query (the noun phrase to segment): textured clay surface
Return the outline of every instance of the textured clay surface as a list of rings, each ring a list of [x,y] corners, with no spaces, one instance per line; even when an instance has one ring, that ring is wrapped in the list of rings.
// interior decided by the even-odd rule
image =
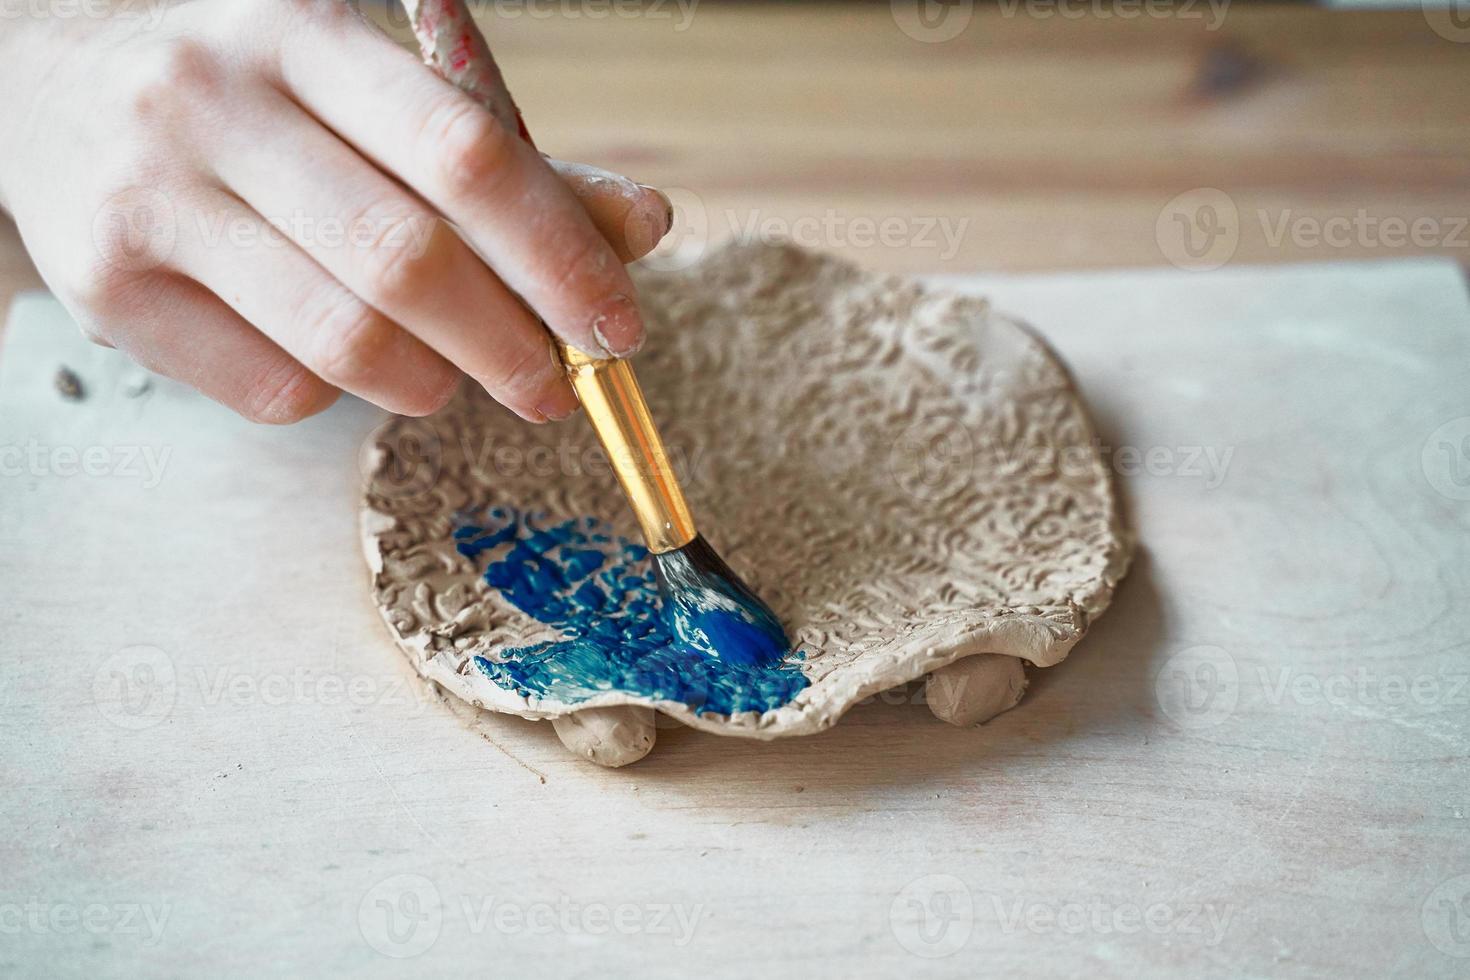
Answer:
[[[523,423],[470,384],[436,417],[388,421],[367,448],[363,531],[375,602],[417,671],[473,705],[532,718],[553,718],[590,707],[645,703],[702,730],[764,739],[819,732],[861,699],[977,653],[1003,654],[1045,667],[1061,662],[1108,603],[1130,557],[1114,491],[1089,420],[1066,371],[1038,337],[978,299],[865,272],[838,260],[778,246],[729,246],[686,271],[637,273],[651,337],[637,370],[704,535],[781,617],[803,659],[809,685],[780,709],[726,716],[697,713],[687,705],[612,692],[573,704],[528,698],[497,686],[475,665],[558,635],[508,604],[457,548],[452,532],[471,515],[497,505],[558,520],[593,516],[635,541],[638,531],[585,418],[543,427]]]

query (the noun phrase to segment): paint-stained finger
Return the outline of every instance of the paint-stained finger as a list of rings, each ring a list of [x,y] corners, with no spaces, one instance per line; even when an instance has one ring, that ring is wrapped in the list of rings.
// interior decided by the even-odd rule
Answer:
[[[593,356],[627,356],[642,346],[644,329],[633,286],[619,258],[568,187],[536,151],[486,109],[370,27],[349,16],[326,13],[309,18],[286,38],[280,59],[283,82],[301,104],[370,159],[410,187],[456,225],[507,286],[524,299],[555,333]]]
[[[628,263],[647,255],[670,230],[673,219],[673,204],[667,196],[655,188],[637,183],[619,174],[589,165],[547,158],[548,163],[572,190],[587,211],[596,227],[613,247],[621,261]]]
[[[263,104],[250,117],[272,119],[270,133],[258,134],[246,127],[214,149],[212,163],[221,180],[359,298],[407,330],[481,384],[496,399],[526,419],[539,422],[569,416],[579,405],[559,362],[552,357],[548,333],[443,220],[284,96],[271,90],[257,96]],[[281,145],[293,148],[283,164],[278,162]]]

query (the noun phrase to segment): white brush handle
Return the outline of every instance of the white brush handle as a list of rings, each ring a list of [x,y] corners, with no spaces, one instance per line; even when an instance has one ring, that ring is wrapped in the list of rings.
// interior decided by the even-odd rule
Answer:
[[[531,141],[521,122],[519,112],[478,26],[462,0],[403,0],[424,61],[439,75],[479,101],[504,125]]]

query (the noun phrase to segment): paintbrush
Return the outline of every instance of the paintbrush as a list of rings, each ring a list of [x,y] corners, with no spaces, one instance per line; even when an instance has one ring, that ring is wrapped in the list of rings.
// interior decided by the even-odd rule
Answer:
[[[667,621],[678,640],[702,652],[734,663],[769,664],[783,657],[791,646],[778,619],[698,532],[685,497],[630,363],[625,360],[595,358],[553,337],[571,383],[605,451],[621,487],[634,512],[651,555]],[[535,146],[484,38],[462,0],[404,0],[424,61],[437,73],[484,105],[505,127],[515,129],[530,145]]]

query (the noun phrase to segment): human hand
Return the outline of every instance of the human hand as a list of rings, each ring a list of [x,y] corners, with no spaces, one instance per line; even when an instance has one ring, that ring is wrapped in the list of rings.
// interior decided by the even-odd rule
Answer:
[[[566,341],[599,356],[630,354],[642,343],[643,325],[624,263],[651,250],[671,220],[666,197],[614,174],[544,159],[483,109],[341,4],[297,0],[245,0],[227,5],[191,3],[165,7],[155,23],[135,16],[8,19],[0,38],[0,204],[12,213],[39,271],[87,334],[261,422],[293,422],[326,408],[342,388],[403,415],[428,414],[445,404],[465,372],[520,416],[537,422],[567,416],[577,404],[537,316]]]

